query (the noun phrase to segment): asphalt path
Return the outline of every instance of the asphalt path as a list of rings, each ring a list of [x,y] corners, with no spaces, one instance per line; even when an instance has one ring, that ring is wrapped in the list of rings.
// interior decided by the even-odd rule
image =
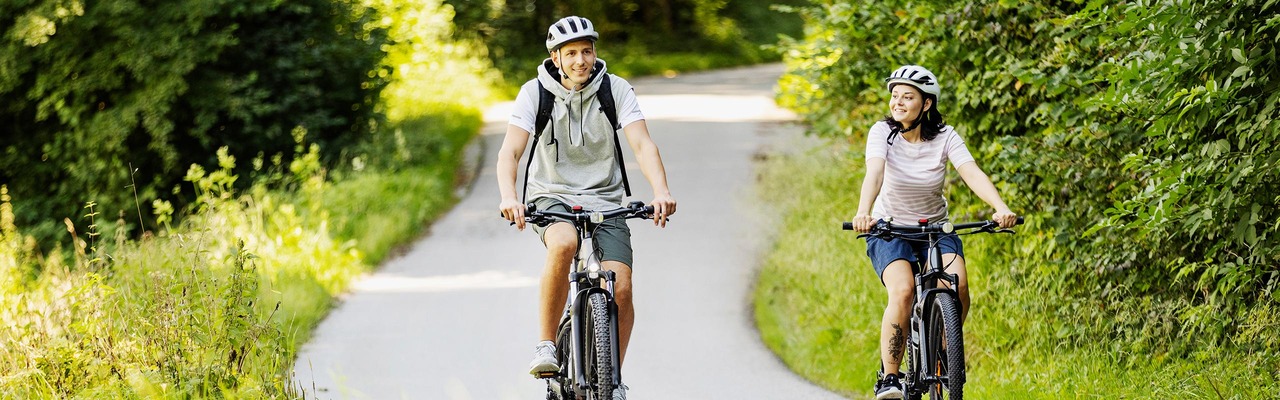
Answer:
[[[802,134],[792,115],[773,104],[774,88],[783,68],[777,64],[675,76],[632,79],[652,135],[661,150],[678,211],[664,230],[642,220],[633,220],[635,329],[623,371],[631,399],[837,399],[842,398],[795,375],[762,344],[752,319],[751,290],[759,261],[768,244],[771,220],[756,197],[754,159],[791,143]],[[471,149],[475,180],[461,192],[460,204],[430,227],[430,232],[372,274],[361,278],[317,329],[311,341],[303,347],[295,364],[295,382],[305,388],[309,399],[542,399],[546,384],[526,374],[538,333],[535,304],[545,251],[533,230],[518,231],[499,218],[494,162],[510,110],[509,102],[487,111],[484,132]],[[626,157],[635,200],[651,201],[651,190],[628,149]]]

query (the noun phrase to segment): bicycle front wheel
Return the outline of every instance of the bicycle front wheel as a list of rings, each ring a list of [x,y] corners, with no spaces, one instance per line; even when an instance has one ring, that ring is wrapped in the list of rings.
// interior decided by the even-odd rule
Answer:
[[[930,331],[928,335],[929,349],[926,360],[936,381],[929,388],[929,399],[934,400],[944,399],[961,400],[963,396],[963,386],[965,382],[965,365],[963,336],[960,305],[954,297],[949,295],[940,295],[935,298],[930,317]]]
[[[594,293],[589,296],[588,300],[591,311],[590,330],[593,336],[593,344],[589,347],[593,353],[592,357],[588,358],[588,367],[592,369],[588,375],[592,388],[589,399],[594,400],[612,399],[613,381],[613,340],[611,318],[609,311],[609,301],[606,295],[602,293]]]

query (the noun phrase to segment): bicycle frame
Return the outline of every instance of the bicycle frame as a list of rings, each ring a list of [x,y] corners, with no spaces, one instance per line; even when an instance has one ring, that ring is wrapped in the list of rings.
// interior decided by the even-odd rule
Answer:
[[[978,222],[953,225],[948,222],[930,224],[927,220],[920,220],[918,226],[898,226],[882,220],[876,223],[869,233],[859,234],[859,238],[872,236],[887,240],[907,240],[927,242],[925,252],[916,254],[917,260],[912,263],[915,282],[915,294],[910,317],[911,340],[907,343],[907,358],[904,382],[908,399],[918,399],[935,385],[939,393],[943,386],[954,389],[956,397],[964,384],[963,337],[963,326],[958,293],[955,289],[959,281],[958,275],[947,272],[942,257],[942,251],[938,246],[939,240],[949,235],[962,235],[982,232],[991,233],[1014,233],[1010,230],[999,229],[999,225],[993,221]],[[933,349],[931,339],[936,339],[936,346],[941,346],[947,334],[944,330],[946,322],[941,327],[933,326],[935,314],[947,319],[949,311],[956,329],[952,331],[958,341],[941,349]],[[959,357],[958,368],[953,368],[944,376],[942,366],[945,361],[931,363],[930,356],[939,354],[936,350],[948,349],[957,351],[951,356]],[[852,222],[844,222],[843,229],[854,230]],[[956,233],[959,229],[978,229],[970,232]],[[1016,224],[1023,224],[1023,218],[1018,216]],[[948,301],[938,301],[939,297],[948,297]],[[958,378],[959,382],[949,382],[953,378]],[[935,303],[942,309],[935,309]]]
[[[584,343],[587,334],[582,315],[589,313],[587,299],[592,293],[604,293],[609,307],[610,315],[617,315],[617,306],[614,299],[615,272],[603,270],[596,254],[594,243],[593,234],[599,223],[586,222],[581,226],[574,224],[579,233],[578,244],[578,251],[572,262],[573,268],[569,274],[569,295],[566,300],[565,314],[561,321],[569,320],[571,328],[571,373],[577,390],[587,390],[590,386],[590,379],[585,375],[587,362],[585,358]],[[613,370],[613,386],[618,385],[621,380],[618,359],[618,330],[616,318],[610,318],[611,346]]]
[[[911,365],[907,372],[907,388],[909,392],[924,393],[929,385],[949,382],[940,382],[945,378],[938,376],[938,365],[927,365],[927,358],[920,356],[931,352],[926,334],[933,331],[932,320],[925,313],[933,311],[925,309],[926,305],[933,305],[937,296],[950,296],[959,303],[958,293],[953,289],[959,280],[956,274],[947,273],[942,262],[942,253],[937,244],[944,234],[930,232],[926,234],[928,245],[924,254],[926,258],[923,263],[918,260],[914,263],[918,270],[915,275],[915,301],[912,308],[911,340],[907,346],[917,351],[910,351],[909,361]],[[945,287],[938,287],[940,280],[949,284]]]
[[[640,202],[632,202],[628,207],[604,212],[586,212],[575,206],[572,213],[553,211],[536,211],[532,203],[528,205],[530,214],[525,221],[542,225],[558,222],[567,222],[574,226],[577,233],[578,250],[571,262],[568,278],[569,288],[563,316],[557,330],[556,339],[558,345],[567,334],[569,343],[566,349],[562,348],[562,362],[567,361],[566,368],[558,373],[539,377],[548,379],[549,391],[563,395],[567,386],[571,393],[585,393],[594,389],[597,393],[610,391],[621,384],[617,316],[618,308],[614,296],[616,276],[614,272],[603,269],[594,244],[594,232],[609,218],[648,218],[654,210]],[[591,297],[596,294],[603,294],[609,323],[605,333],[609,339],[609,364],[611,368],[608,382],[597,382],[601,387],[593,387],[593,380],[587,374],[593,361],[587,359],[587,346],[590,338],[601,332],[588,332],[586,324],[592,309]]]

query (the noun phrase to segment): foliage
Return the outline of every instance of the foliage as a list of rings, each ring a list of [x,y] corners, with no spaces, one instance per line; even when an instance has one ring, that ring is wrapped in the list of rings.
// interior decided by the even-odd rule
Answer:
[[[477,37],[489,48],[489,55],[509,87],[516,88],[532,77],[534,66],[547,57],[545,35],[550,24],[562,17],[576,15],[590,19],[600,33],[600,57],[610,63],[610,71],[616,73],[645,73],[687,70],[706,67],[700,63],[688,63],[674,57],[689,58],[712,57],[711,66],[742,65],[778,58],[773,53],[764,50],[759,46],[775,43],[779,34],[800,35],[800,20],[796,16],[771,10],[770,4],[791,5],[801,4],[802,0],[787,0],[779,2],[708,0],[663,0],[655,2],[628,0],[593,1],[533,0],[513,1],[447,0],[458,12],[459,34],[466,38]],[[672,55],[665,65],[629,67],[631,62],[652,62],[648,57]]]
[[[1013,235],[972,235],[963,237],[973,305],[966,323],[967,397],[985,399],[1135,398],[1244,399],[1273,397],[1280,379],[1275,373],[1280,353],[1275,348],[1246,351],[1230,347],[1207,346],[1190,356],[1181,358],[1155,352],[1137,352],[1110,338],[1098,337],[1099,344],[1079,346],[1066,342],[1035,346],[1061,329],[1103,321],[1083,312],[1063,321],[1059,315],[1037,314],[1045,303],[1063,301],[1055,296],[1021,287],[1026,275],[1039,271],[1028,271],[1017,262],[1056,240],[1045,219],[1031,219]],[[863,160],[859,144],[833,138],[819,145],[789,145],[794,154],[769,156],[759,168],[758,192],[771,213],[781,213],[774,247],[764,258],[753,295],[755,319],[763,340],[792,370],[824,386],[854,398],[868,398],[879,366],[879,329],[886,295],[865,254],[865,242],[838,228],[840,220],[847,220],[856,209],[853,188],[861,182]],[[1265,302],[1249,311],[1247,329],[1258,330],[1274,329],[1280,321],[1275,302]],[[1147,301],[1156,313],[1169,313],[1171,308]],[[964,206],[979,200],[967,198],[964,203],[952,201],[952,206]],[[1120,315],[1125,318],[1148,318],[1144,315]],[[1196,312],[1213,312],[1206,306]]]
[[[392,73],[392,79],[381,95],[383,110],[390,125],[409,123],[416,118],[456,112],[459,105],[475,108],[493,101],[495,88],[500,78],[490,62],[484,45],[471,38],[455,34],[453,7],[439,0],[427,1],[378,0],[373,3],[385,18],[380,29],[386,31],[390,42],[386,49],[387,55],[383,63]],[[444,80],[450,84],[440,84]]]
[[[354,0],[251,1],[235,0],[185,0],[154,3],[126,0],[87,2],[79,0],[25,0],[0,2],[0,96],[10,100],[0,106],[0,152],[0,181],[8,184],[18,202],[14,204],[17,221],[46,244],[60,232],[63,218],[75,215],[83,201],[94,201],[107,217],[149,206],[139,199],[165,199],[180,205],[192,200],[189,194],[175,196],[171,191],[180,181],[182,168],[193,163],[213,167],[215,150],[223,146],[240,159],[279,155],[292,159],[293,128],[301,126],[311,131],[311,140],[336,155],[345,147],[365,139],[387,71],[378,68],[386,35],[373,23],[377,13]],[[249,165],[242,165],[238,173],[249,172]],[[72,219],[83,230],[83,220]],[[136,231],[150,227],[130,226]]]
[[[1,398],[180,398],[218,394],[234,397],[281,397],[293,391],[285,374],[292,359],[279,356],[293,353],[296,311],[317,305],[297,302],[297,291],[317,287],[322,294],[335,292],[360,269],[360,256],[329,239],[294,227],[299,222],[290,204],[280,204],[270,197],[255,199],[232,194],[234,160],[225,150],[218,153],[222,169],[207,174],[195,165],[186,178],[198,190],[202,211],[188,220],[182,230],[136,243],[129,242],[123,230],[116,231],[114,240],[90,245],[76,244],[76,264],[60,268],[46,264],[39,276],[20,287],[6,286],[1,306],[4,330],[0,332],[4,362],[0,362]],[[284,209],[276,218],[261,218],[277,207]],[[329,268],[327,275],[307,271],[317,266]],[[326,302],[325,296],[311,295],[311,302]],[[5,278],[14,279],[10,269],[4,271]]]
[[[1117,3],[1103,1],[957,2],[923,1],[858,2],[822,0],[801,11],[807,22],[805,40],[788,44],[788,69],[780,101],[805,114],[819,134],[860,143],[862,132],[884,113],[883,76],[899,64],[923,64],[938,74],[944,91],[939,106],[963,135],[1008,202],[1034,219],[1052,238],[1020,251],[1010,262],[1012,273],[995,281],[1017,296],[1055,301],[1015,302],[1005,312],[1042,316],[1022,344],[1049,348],[1066,343],[1130,355],[1119,359],[1126,367],[1147,361],[1145,356],[1184,358],[1224,351],[1247,354],[1277,347],[1280,338],[1274,329],[1257,328],[1256,313],[1280,300],[1280,244],[1274,234],[1280,226],[1280,157],[1277,151],[1277,53],[1280,25],[1275,1],[1164,1]],[[954,216],[982,216],[981,203],[963,188],[950,191]]]
[[[96,202],[76,212],[87,221],[88,231],[67,223],[71,246],[41,246],[15,215],[14,204],[25,199],[9,195],[10,185],[0,184],[0,398],[295,398],[301,395],[290,372],[298,349],[353,277],[368,271],[452,204],[463,148],[480,126],[479,107],[491,96],[493,79],[484,60],[450,40],[450,10],[438,2],[387,1],[371,3],[382,17],[360,28],[384,32],[392,42],[385,46],[386,91],[373,106],[389,117],[347,146],[328,150],[317,143],[324,133],[299,126],[288,127],[286,151],[238,157],[229,145],[211,152],[212,163],[193,163],[179,176],[189,207],[175,207],[171,201],[151,198],[152,214],[137,214],[155,229],[140,238],[129,231],[131,223],[113,213],[104,219]],[[296,65],[270,65],[272,75],[288,75]],[[342,160],[327,160],[324,154],[343,154]],[[360,70],[353,76],[368,79],[368,71]]]
[[[7,188],[0,197],[0,295],[0,398],[264,398],[287,398],[300,396],[289,372],[299,347],[348,283],[387,255],[391,247],[415,236],[425,220],[433,219],[450,205],[458,156],[428,152],[433,161],[394,172],[355,172],[340,182],[327,182],[315,146],[271,182],[291,181],[295,191],[281,192],[259,182],[244,194],[235,192],[234,158],[224,149],[218,152],[220,168],[210,172],[194,164],[185,177],[198,195],[196,211],[179,226],[135,243],[120,229],[111,241],[76,238],[75,264],[61,265],[56,257],[43,260],[31,248],[35,241],[13,227]],[[474,132],[474,123],[441,134],[452,139],[443,149],[455,152]]]

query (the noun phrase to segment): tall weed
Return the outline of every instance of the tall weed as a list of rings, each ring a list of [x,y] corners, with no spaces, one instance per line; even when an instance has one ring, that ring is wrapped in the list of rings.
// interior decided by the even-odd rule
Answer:
[[[42,251],[16,224],[12,204],[30,199],[10,199],[8,186],[0,185],[0,398],[43,399],[84,398],[295,398],[301,395],[289,373],[297,351],[332,304],[356,276],[370,270],[395,247],[415,237],[428,221],[452,205],[461,151],[480,126],[479,107],[492,97],[492,79],[483,60],[449,39],[451,11],[437,2],[413,3],[389,0],[375,3],[385,17],[375,23],[395,42],[388,47],[388,87],[378,107],[388,118],[371,125],[374,134],[356,146],[328,151],[344,155],[339,163],[326,163],[311,131],[298,126],[291,133],[295,146],[292,156],[260,154],[245,164],[224,147],[216,152],[216,167],[191,166],[183,177],[185,193],[193,195],[183,208],[144,194],[136,201],[150,201],[154,215],[138,215],[138,219],[154,219],[156,230],[131,238],[123,216],[104,216],[89,202],[84,219],[65,224],[73,246]],[[81,232],[74,227],[86,220],[89,231]],[[235,171],[252,171],[252,176],[239,176]]]

